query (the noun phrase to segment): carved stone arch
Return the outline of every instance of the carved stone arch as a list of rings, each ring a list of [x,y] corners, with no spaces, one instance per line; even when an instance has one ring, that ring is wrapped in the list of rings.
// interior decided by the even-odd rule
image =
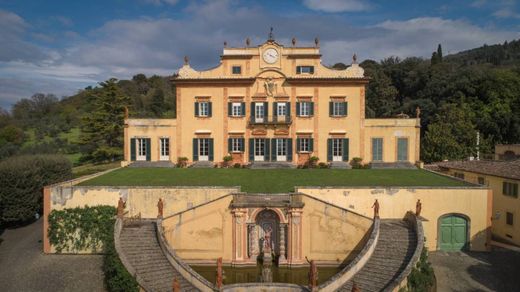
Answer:
[[[279,222],[283,224],[288,223],[288,220],[286,215],[278,208],[258,208],[254,209],[249,218],[249,223],[255,223],[256,221],[256,219],[259,213],[265,210],[270,210],[274,212],[278,215]]]

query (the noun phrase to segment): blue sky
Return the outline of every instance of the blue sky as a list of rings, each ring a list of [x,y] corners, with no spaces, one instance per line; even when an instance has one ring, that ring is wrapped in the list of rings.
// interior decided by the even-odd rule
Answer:
[[[287,44],[296,36],[299,45],[311,45],[315,37],[319,37],[324,63],[349,62],[354,52],[362,59],[380,60],[390,56],[406,57],[411,56],[429,57],[439,42],[447,54],[486,44],[492,44],[520,38],[520,5],[514,0],[413,1],[409,0],[378,1],[374,0],[270,0],[261,1],[241,0],[108,0],[102,1],[0,0],[0,106],[7,109],[19,99],[29,97],[36,92],[53,93],[59,96],[70,95],[80,89],[111,77],[128,78],[138,73],[165,75],[172,74],[182,65],[183,55],[189,55],[193,67],[200,69],[216,66],[225,40],[231,46],[243,46],[246,38],[250,37],[255,45],[265,41],[270,26],[274,26],[275,40]]]

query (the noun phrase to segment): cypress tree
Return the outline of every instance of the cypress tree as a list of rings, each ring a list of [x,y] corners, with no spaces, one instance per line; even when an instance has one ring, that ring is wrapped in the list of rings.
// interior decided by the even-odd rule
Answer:
[[[439,63],[442,63],[443,59],[443,56],[441,44],[438,44],[437,53],[437,58]]]

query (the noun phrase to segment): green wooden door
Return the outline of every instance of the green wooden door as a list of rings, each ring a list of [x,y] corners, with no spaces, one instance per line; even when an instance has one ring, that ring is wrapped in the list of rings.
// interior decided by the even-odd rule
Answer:
[[[467,242],[467,220],[462,217],[454,215],[442,217],[440,224],[439,237],[440,249],[446,251],[458,251],[464,248]]]

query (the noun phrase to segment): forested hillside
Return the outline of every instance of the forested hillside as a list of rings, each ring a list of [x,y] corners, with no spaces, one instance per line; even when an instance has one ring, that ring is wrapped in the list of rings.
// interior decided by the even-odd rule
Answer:
[[[400,59],[393,57],[379,61],[367,60],[361,63],[366,75],[372,79],[367,89],[367,117],[393,117],[401,112],[415,117],[416,108],[420,107],[422,130],[422,159],[427,162],[449,159],[463,159],[475,154],[477,131],[480,132],[481,152],[491,153],[495,143],[520,143],[520,40],[499,45],[485,46],[444,57],[440,45],[432,54],[431,59],[413,58]],[[17,154],[34,153],[60,153],[68,156],[73,163],[116,161],[122,157],[122,118],[124,114],[124,106],[128,106],[131,117],[175,117],[175,100],[174,91],[168,77],[153,76],[149,78],[142,74],[137,74],[130,80],[108,80],[95,87],[88,87],[69,97],[59,99],[51,94],[39,94],[19,100],[10,111],[0,111],[0,159]],[[343,62],[333,67],[344,68]]]

